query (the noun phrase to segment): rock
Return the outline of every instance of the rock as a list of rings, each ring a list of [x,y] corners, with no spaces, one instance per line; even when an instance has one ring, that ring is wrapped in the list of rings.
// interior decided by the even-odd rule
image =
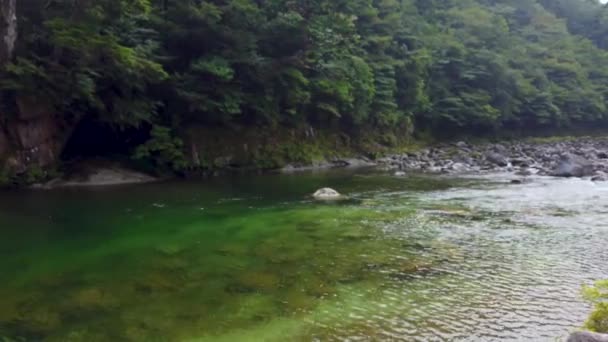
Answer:
[[[507,152],[507,148],[504,145],[500,144],[496,144],[493,146],[493,150],[500,154],[503,154]]]
[[[603,159],[608,159],[608,153],[604,152],[598,152],[596,156],[598,157],[596,158]]]
[[[515,173],[516,175],[525,177],[530,176],[533,174],[529,169],[523,169]]]
[[[590,179],[595,182],[600,182],[607,181],[608,179],[608,175],[605,174],[607,173],[602,172],[598,172]]]
[[[523,184],[523,180],[519,179],[514,179],[509,182],[512,184]]]
[[[450,166],[450,169],[456,172],[463,172],[468,170],[468,168],[465,164],[461,163],[455,163]]]
[[[462,141],[455,143],[455,146],[462,149],[467,148],[468,148],[468,146],[466,142]]]
[[[394,176],[398,177],[402,177],[406,176],[406,173],[402,171],[398,171],[394,173]]]
[[[342,159],[336,160],[333,162],[339,166],[353,168],[375,166],[376,164],[366,159],[360,158],[349,158],[345,159]]]
[[[557,165],[553,170],[551,175],[557,177],[582,177],[591,175],[593,172],[593,167],[588,160],[576,155],[570,154],[564,154],[560,159]]]
[[[505,167],[508,165],[508,161],[502,154],[495,152],[491,152],[486,155],[486,159],[490,162],[501,167]]]
[[[568,337],[567,342],[608,342],[608,335],[589,332],[578,332],[571,334],[569,338]]]
[[[335,190],[330,188],[324,188],[317,190],[313,195],[314,198],[318,200],[325,200],[338,199],[342,197],[342,195]]]
[[[148,175],[119,167],[104,167],[89,171],[85,175],[76,177],[77,178],[59,179],[53,180],[40,186],[40,188],[76,187],[86,187],[105,186],[146,183],[158,181],[158,179]]]
[[[529,160],[521,159],[511,159],[510,161],[513,166],[528,167],[530,166],[530,163],[527,161]]]

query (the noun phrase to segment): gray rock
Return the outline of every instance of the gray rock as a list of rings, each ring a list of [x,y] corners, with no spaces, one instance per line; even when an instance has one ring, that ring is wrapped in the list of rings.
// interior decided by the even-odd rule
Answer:
[[[456,147],[463,149],[463,148],[467,148],[468,146],[466,142],[462,141],[455,143]]]
[[[519,159],[511,159],[510,163],[514,166],[528,167],[530,166],[530,162],[528,160],[521,158]]]
[[[370,161],[363,158],[347,158],[345,159],[339,159],[334,161],[334,164],[345,167],[354,168],[362,167],[375,166],[376,164]]]
[[[507,152],[507,148],[504,145],[500,144],[496,144],[493,146],[493,150],[501,154],[503,154]]]
[[[595,182],[600,182],[607,181],[608,179],[608,175],[605,175],[607,174],[601,171],[599,171],[590,179]]]
[[[552,175],[558,177],[581,177],[588,176],[593,174],[593,165],[587,160],[579,156],[571,154],[564,154],[560,159],[557,165],[553,170]]]
[[[462,163],[457,163],[459,162],[452,164],[450,167],[450,169],[456,172],[463,172],[468,170],[468,166]]]
[[[568,337],[567,342],[608,342],[608,335],[589,332],[578,332],[571,334],[569,338]]]
[[[406,175],[406,173],[402,171],[398,171],[394,173],[394,176],[399,177],[405,177]]]
[[[504,167],[508,165],[508,160],[502,154],[494,152],[491,152],[486,155],[486,159],[490,162],[494,164],[499,166]]]
[[[330,188],[324,188],[317,190],[313,195],[314,198],[318,200],[327,200],[338,199],[342,197],[342,195],[335,190]]]
[[[598,157],[596,158],[603,159],[608,159],[608,153],[604,152],[598,152],[596,156]]]
[[[528,169],[523,169],[515,173],[516,175],[521,176],[525,176],[523,177],[530,176],[534,173]]]

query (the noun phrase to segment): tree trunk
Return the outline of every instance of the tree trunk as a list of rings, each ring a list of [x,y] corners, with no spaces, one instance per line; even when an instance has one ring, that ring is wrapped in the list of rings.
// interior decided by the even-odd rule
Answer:
[[[16,0],[0,0],[0,66],[5,65],[12,57],[17,37],[17,27],[16,4]]]

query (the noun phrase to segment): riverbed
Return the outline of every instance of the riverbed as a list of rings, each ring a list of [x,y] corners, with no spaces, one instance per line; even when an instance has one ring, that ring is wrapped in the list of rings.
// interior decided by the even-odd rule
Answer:
[[[396,177],[380,172],[331,171],[322,173],[223,177],[204,182],[177,182],[92,189],[60,189],[48,191],[12,191],[0,193],[0,341],[367,341],[371,340],[422,341],[560,340],[582,325],[591,308],[580,297],[581,286],[608,277],[608,183],[535,176],[522,184],[511,184],[507,174]],[[309,194],[328,185],[347,196],[335,202],[315,202]]]

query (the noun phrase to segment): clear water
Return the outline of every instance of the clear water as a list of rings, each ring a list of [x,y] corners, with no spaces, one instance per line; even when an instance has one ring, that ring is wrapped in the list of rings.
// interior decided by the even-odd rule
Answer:
[[[525,185],[512,185],[501,175],[463,179],[417,177],[395,178],[380,174],[337,173],[235,177],[195,183],[186,182],[89,190],[24,191],[0,193],[0,341],[352,341],[389,340],[400,341],[559,340],[582,324],[590,309],[580,298],[580,286],[608,275],[608,185],[586,181],[538,178]],[[322,186],[332,186],[350,197],[346,201],[318,204],[307,195]]]

